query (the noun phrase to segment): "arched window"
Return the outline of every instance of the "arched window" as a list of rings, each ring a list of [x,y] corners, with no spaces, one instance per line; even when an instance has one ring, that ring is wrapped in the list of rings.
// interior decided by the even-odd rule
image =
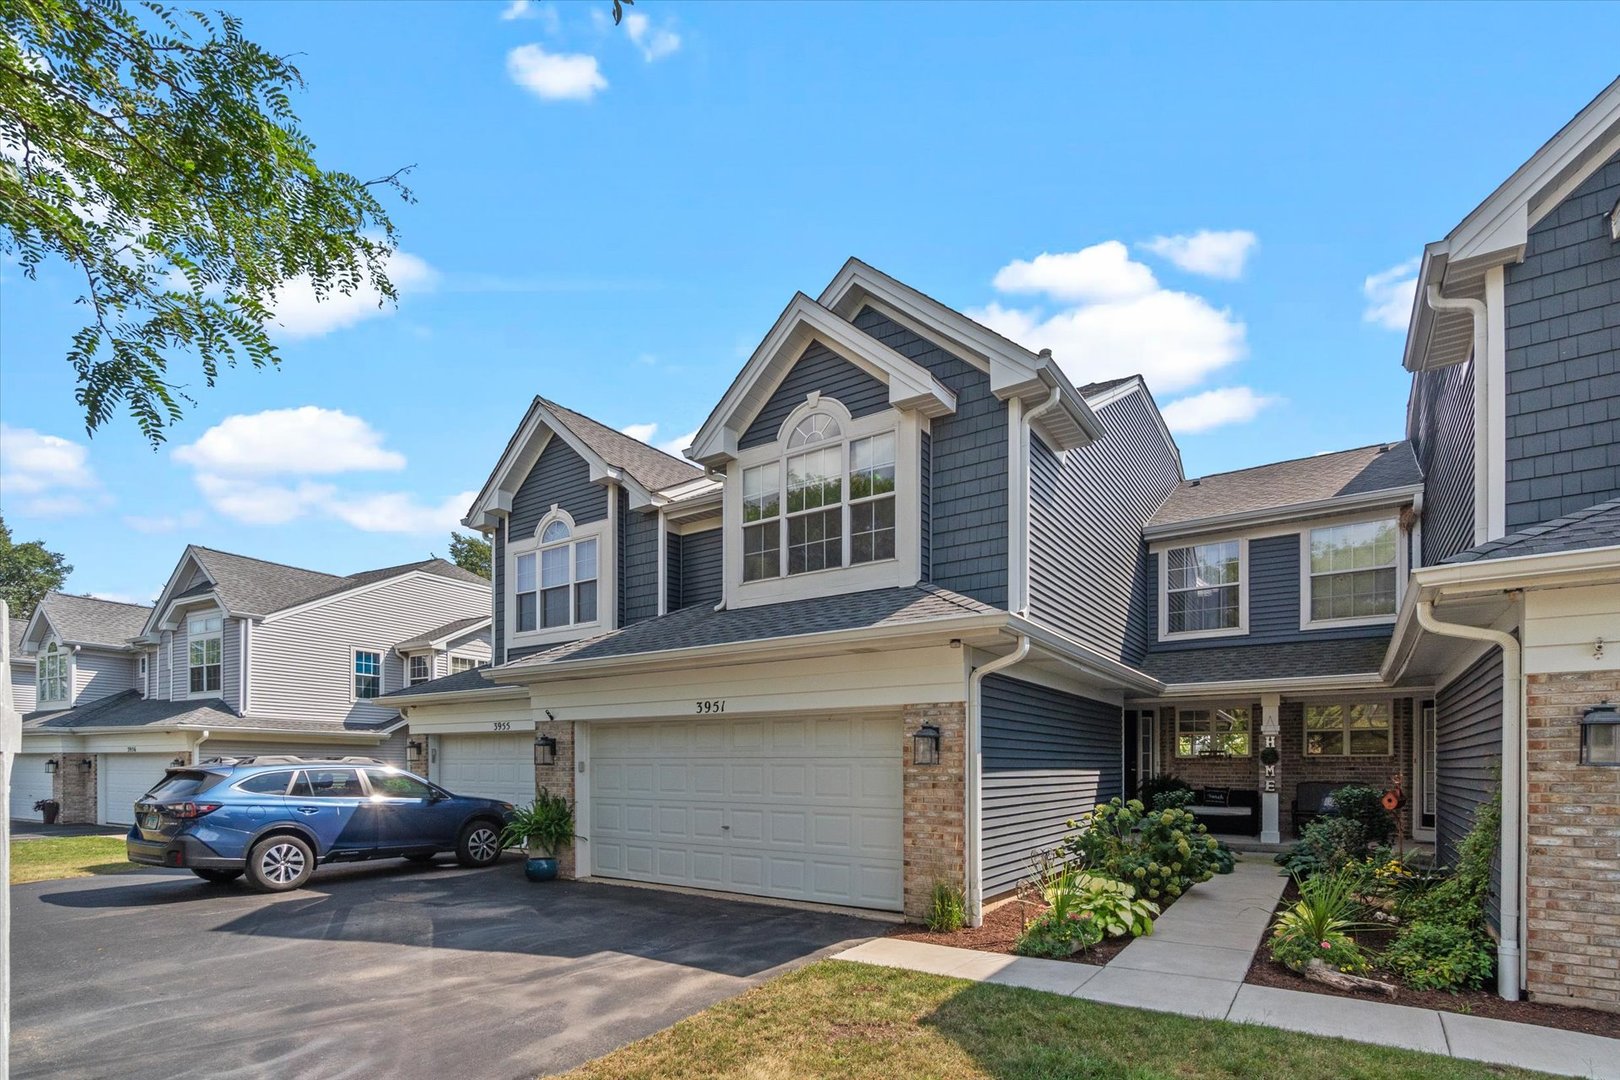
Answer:
[[[68,659],[66,651],[61,649],[56,642],[52,640],[38,660],[37,681],[37,693],[40,702],[57,702],[66,701],[68,697],[67,688]]]
[[[742,470],[743,581],[751,581],[895,558],[895,435],[892,431],[846,440],[841,422],[829,413],[817,411],[804,416],[790,431],[782,459]]]
[[[515,556],[515,631],[526,632],[597,621],[598,540],[594,537],[575,540],[571,523],[560,510],[556,516],[544,523],[539,531],[539,549]]]

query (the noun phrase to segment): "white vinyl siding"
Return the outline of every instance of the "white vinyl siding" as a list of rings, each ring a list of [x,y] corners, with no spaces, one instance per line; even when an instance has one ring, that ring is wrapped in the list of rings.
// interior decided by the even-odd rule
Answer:
[[[28,713],[36,708],[36,681],[35,666],[12,662],[10,674],[14,706],[19,713]]]
[[[139,654],[119,652],[104,652],[88,648],[82,648],[73,661],[74,704],[80,705],[139,687]]]

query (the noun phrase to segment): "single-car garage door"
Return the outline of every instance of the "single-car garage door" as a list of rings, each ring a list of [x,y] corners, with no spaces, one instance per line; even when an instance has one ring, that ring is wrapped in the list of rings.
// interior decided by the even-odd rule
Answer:
[[[434,781],[455,794],[499,799],[521,805],[533,803],[535,796],[534,747],[532,734],[459,734],[437,736],[436,761],[430,770]]]
[[[33,809],[35,803],[52,797],[52,775],[46,771],[46,763],[53,756],[48,754],[19,754],[14,762],[11,783],[10,817],[43,821],[42,815]]]
[[[99,823],[127,826],[134,821],[133,805],[162,779],[168,766],[175,756],[171,753],[127,753],[103,755],[98,795]]]
[[[822,717],[808,718],[591,725],[590,732],[589,844],[594,875],[852,906],[898,910],[902,902],[902,793],[901,730],[898,718]]]

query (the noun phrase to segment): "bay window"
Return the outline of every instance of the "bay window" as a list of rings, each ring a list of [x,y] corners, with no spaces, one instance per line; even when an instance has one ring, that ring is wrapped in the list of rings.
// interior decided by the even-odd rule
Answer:
[[[1307,579],[1307,623],[1355,620],[1384,621],[1396,615],[1399,570],[1399,525],[1395,518],[1377,520],[1309,529],[1306,540]]]
[[[188,618],[187,629],[189,683],[189,694],[202,695],[219,693],[222,688],[222,636],[223,618],[219,613]]]

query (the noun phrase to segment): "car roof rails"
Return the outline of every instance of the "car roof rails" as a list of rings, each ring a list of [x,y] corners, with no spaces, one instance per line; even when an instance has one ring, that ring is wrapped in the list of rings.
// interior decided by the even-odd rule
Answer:
[[[198,763],[200,765],[222,765],[226,766],[253,765],[353,764],[376,765],[388,765],[381,759],[363,756],[337,756],[333,757],[290,755],[248,755],[237,757],[214,757]]]

